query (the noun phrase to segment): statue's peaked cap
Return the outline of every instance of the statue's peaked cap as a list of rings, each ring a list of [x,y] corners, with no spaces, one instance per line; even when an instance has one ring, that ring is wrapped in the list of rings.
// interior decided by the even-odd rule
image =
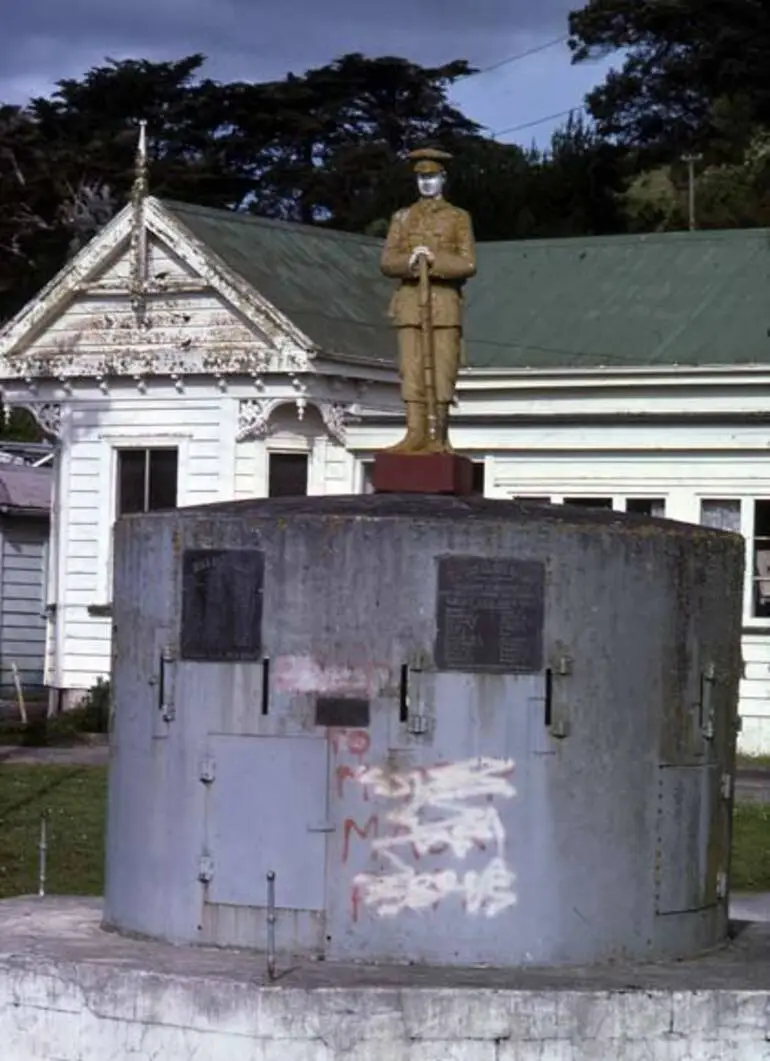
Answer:
[[[415,172],[423,174],[433,174],[443,172],[445,168],[444,163],[450,161],[452,157],[450,153],[436,148],[426,147],[410,151],[409,158],[415,163],[414,168]]]

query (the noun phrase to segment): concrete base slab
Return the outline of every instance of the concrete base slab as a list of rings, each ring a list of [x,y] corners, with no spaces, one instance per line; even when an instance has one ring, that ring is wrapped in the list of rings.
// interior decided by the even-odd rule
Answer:
[[[734,921],[745,922],[770,922],[770,893],[732,893],[730,901],[730,916]]]
[[[101,905],[97,900],[55,899],[0,902],[0,1037],[2,1061],[107,1061],[198,1058],[211,1061],[433,1061],[770,1061],[770,924],[739,925],[735,940],[719,951],[694,960],[656,965],[512,970],[477,968],[440,970],[405,966],[382,967],[280,962],[278,982],[268,985],[262,955],[178,947],[106,934],[99,928]]]

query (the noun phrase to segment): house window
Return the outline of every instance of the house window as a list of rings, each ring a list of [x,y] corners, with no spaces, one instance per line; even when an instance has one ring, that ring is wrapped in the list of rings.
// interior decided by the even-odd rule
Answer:
[[[473,461],[472,474],[472,494],[477,495],[484,496],[485,492],[485,477],[486,461]]]
[[[741,501],[737,499],[703,499],[701,503],[700,524],[705,527],[730,531],[741,533]]]
[[[611,510],[613,506],[612,498],[600,497],[573,497],[569,498],[565,497],[563,503],[567,505],[591,508],[600,509],[607,509]]]
[[[628,498],[626,501],[626,512],[661,518],[665,518],[665,499],[657,498]]]
[[[755,500],[754,505],[753,536],[753,574],[752,615],[758,618],[770,618],[770,500]]]
[[[360,492],[364,494],[369,494],[374,493],[373,476],[373,460],[361,461],[361,467]]]
[[[178,451],[176,447],[158,448],[135,448],[117,449],[117,516],[175,508],[177,504],[178,470]]]
[[[308,488],[308,453],[269,453],[268,485],[268,497],[306,496]]]

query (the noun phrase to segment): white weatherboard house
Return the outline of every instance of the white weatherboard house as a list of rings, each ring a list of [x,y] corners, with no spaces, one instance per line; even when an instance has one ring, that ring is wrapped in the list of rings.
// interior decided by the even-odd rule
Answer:
[[[0,333],[0,374],[6,403],[30,409],[57,446],[48,589],[48,683],[65,702],[79,695],[110,670],[111,527],[123,512],[290,493],[349,493],[368,489],[367,463],[376,449],[397,439],[402,431],[393,337],[385,315],[392,286],[378,275],[378,240],[156,200],[139,190],[130,204]],[[755,230],[487,244],[479,247],[479,274],[468,287],[467,355],[452,432],[455,447],[478,461],[478,487],[492,497],[523,496],[641,512],[741,531],[746,541],[746,565],[742,749],[770,753],[770,232]]]

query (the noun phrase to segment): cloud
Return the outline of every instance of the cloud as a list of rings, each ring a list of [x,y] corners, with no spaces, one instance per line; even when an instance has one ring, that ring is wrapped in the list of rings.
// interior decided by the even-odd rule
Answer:
[[[347,52],[400,55],[428,65],[462,57],[482,68],[567,32],[567,13],[579,0],[477,0],[474,6],[466,0],[389,0],[388,4],[361,0],[289,0],[264,5],[250,0],[134,0],[129,4],[107,4],[102,0],[70,0],[65,4],[42,0],[27,0],[4,11],[0,50],[0,101],[23,103],[33,95],[50,93],[57,79],[80,76],[89,68],[111,58],[175,59],[199,51],[208,55],[206,74],[221,79],[267,80],[323,64]],[[509,65],[459,86],[454,96],[467,114],[494,128],[532,119],[577,103],[602,73],[572,68],[563,45]]]

